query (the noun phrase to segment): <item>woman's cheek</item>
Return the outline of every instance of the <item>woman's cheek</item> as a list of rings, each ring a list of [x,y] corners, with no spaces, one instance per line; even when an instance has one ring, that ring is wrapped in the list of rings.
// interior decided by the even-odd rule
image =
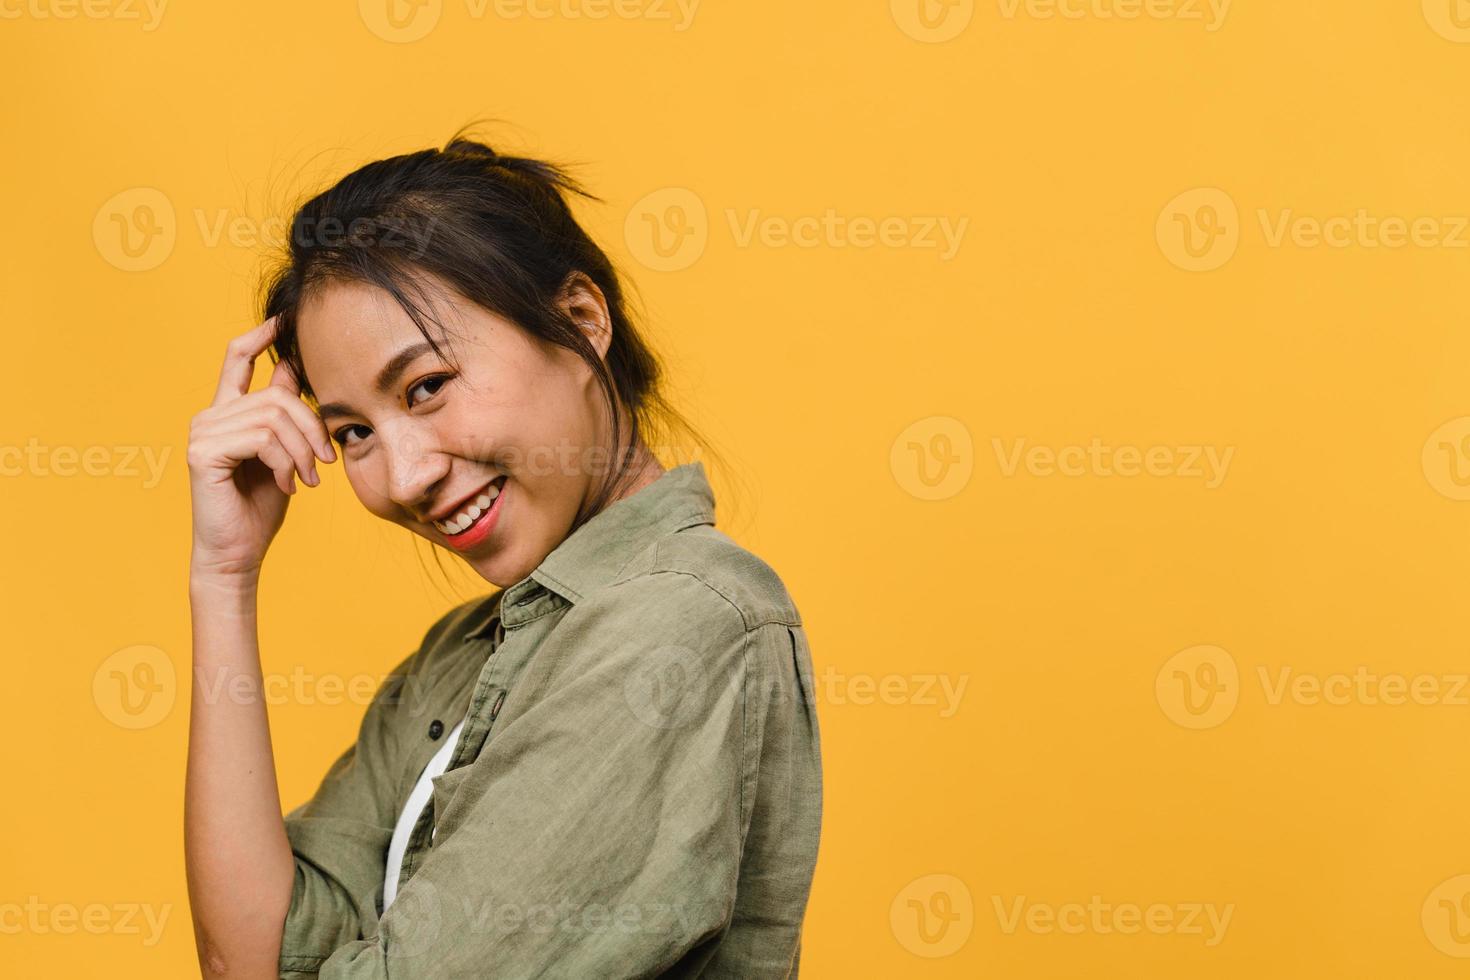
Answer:
[[[366,510],[378,517],[386,519],[395,519],[394,514],[395,508],[391,506],[391,502],[383,491],[382,479],[373,479],[371,465],[362,461],[344,459],[344,470],[355,495]]]

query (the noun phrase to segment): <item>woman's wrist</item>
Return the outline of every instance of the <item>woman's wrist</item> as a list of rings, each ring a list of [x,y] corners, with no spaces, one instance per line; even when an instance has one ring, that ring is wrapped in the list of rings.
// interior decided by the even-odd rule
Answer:
[[[195,554],[191,559],[189,578],[190,593],[192,597],[229,600],[234,599],[246,599],[253,600],[258,590],[260,574],[259,566],[243,566],[215,561]]]

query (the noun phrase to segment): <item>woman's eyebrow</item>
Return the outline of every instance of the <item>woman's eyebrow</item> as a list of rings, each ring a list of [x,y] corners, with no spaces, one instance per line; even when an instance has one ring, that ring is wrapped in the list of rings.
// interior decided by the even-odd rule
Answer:
[[[404,371],[419,357],[433,349],[429,343],[422,341],[404,348],[391,357],[378,374],[375,380],[375,388],[379,394],[386,394],[393,388]],[[342,402],[334,402],[321,405],[317,409],[319,417],[324,418],[329,416],[355,414],[349,406]]]

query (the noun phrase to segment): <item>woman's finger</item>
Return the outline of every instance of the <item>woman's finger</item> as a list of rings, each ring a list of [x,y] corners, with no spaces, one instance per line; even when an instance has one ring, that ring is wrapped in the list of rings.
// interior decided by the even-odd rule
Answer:
[[[279,314],[266,320],[251,330],[232,339],[227,347],[215,396],[211,404],[217,406],[240,397],[248,392],[256,360],[273,341],[279,320]]]
[[[281,444],[279,440],[271,430],[255,430],[264,432],[264,436],[256,436],[260,441],[259,447],[256,451],[256,458],[272,470],[278,486],[288,495],[296,493],[295,472],[291,455]]]
[[[252,392],[216,410],[218,420],[255,411],[261,403],[278,405],[290,413],[298,428],[308,439],[318,457],[325,462],[335,462],[336,454],[330,435],[320,417],[296,395],[290,394],[287,387],[279,385],[271,385],[256,392]]]
[[[269,430],[289,455],[292,464],[308,485],[316,486],[321,483],[316,467],[316,459],[307,437],[302,433],[286,408],[272,401],[258,401],[253,403],[250,409],[233,415],[211,419],[199,428],[197,438],[204,440],[228,438],[235,432],[262,429]]]
[[[280,360],[275,363],[271,377],[268,382],[269,386],[286,388],[292,395],[299,396],[302,392],[285,360]]]
[[[281,444],[272,429],[258,427],[240,427],[218,432],[201,432],[190,454],[210,466],[217,465],[232,474],[242,464],[252,459],[257,459],[273,472],[275,482],[284,494],[294,494],[296,490],[294,480],[295,467],[292,457]]]

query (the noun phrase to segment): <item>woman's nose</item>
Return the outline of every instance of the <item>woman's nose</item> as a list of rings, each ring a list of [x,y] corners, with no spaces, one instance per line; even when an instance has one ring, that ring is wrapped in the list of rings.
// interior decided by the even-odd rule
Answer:
[[[387,435],[385,451],[387,458],[386,475],[387,485],[383,488],[384,496],[417,515],[426,509],[430,492],[449,470],[449,458],[430,443],[418,429],[399,429]]]

